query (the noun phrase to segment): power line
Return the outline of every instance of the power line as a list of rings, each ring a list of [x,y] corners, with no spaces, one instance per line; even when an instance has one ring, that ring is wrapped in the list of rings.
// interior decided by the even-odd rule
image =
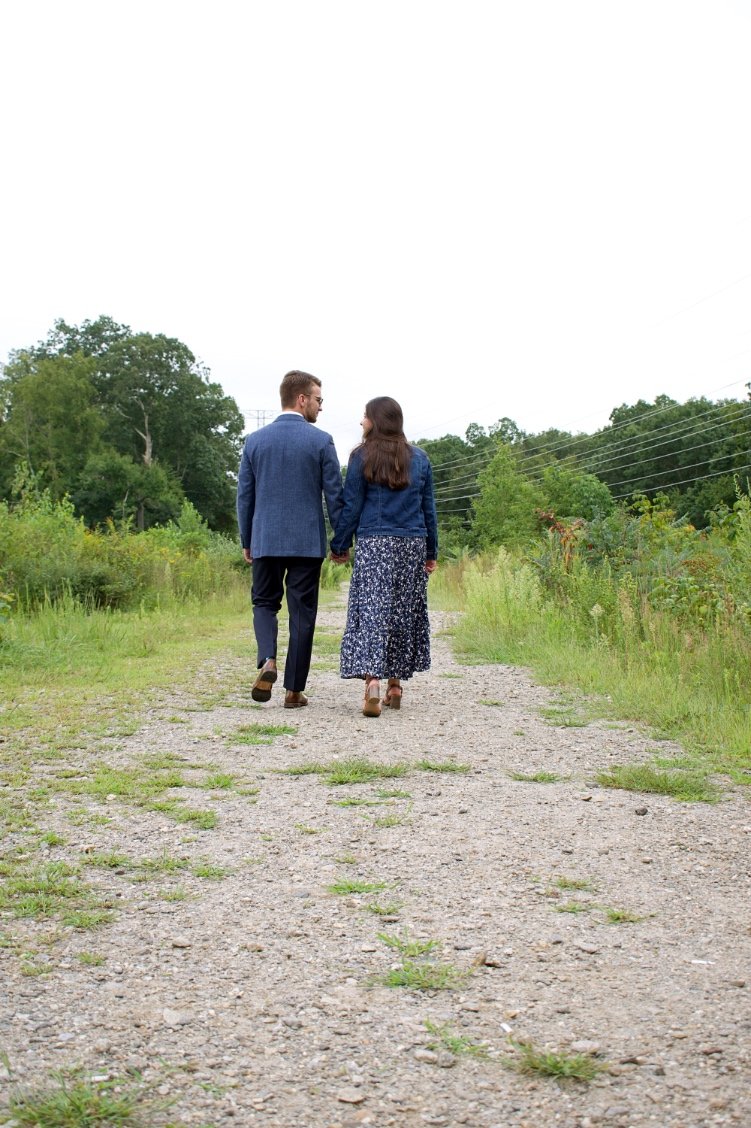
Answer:
[[[629,493],[618,495],[614,495],[614,500],[619,500],[631,496],[634,492],[643,493],[653,492],[660,489],[673,488],[678,485],[691,484],[720,476],[733,476],[741,473],[747,470],[751,470],[751,463],[744,466],[687,479],[674,483],[666,483],[656,486],[650,486],[638,491],[630,491]]]
[[[704,392],[701,397],[691,397],[683,404],[678,404],[674,402],[658,407],[644,413],[637,418],[639,422],[664,413],[693,400],[710,396],[740,385],[748,386],[748,379],[740,379]],[[597,435],[610,434],[631,425],[635,421],[630,419],[618,424],[598,429],[594,432],[581,434],[571,438],[570,447],[578,445],[589,440]],[[441,469],[460,464],[474,457],[481,457],[481,451],[468,451],[456,458],[442,464]],[[542,447],[535,453],[540,454],[552,449],[557,449],[558,443],[552,443]],[[457,439],[464,442],[459,436],[449,436]],[[428,440],[428,442],[437,442],[442,440]],[[528,435],[527,438],[533,438],[535,435]]]
[[[599,474],[609,467],[610,472],[621,468],[625,464],[617,460],[623,456],[629,461],[643,451],[666,445],[679,437],[685,439],[732,423],[751,410],[751,404],[739,400],[735,405],[714,404],[711,408],[692,417],[664,425],[647,434],[635,434],[613,444],[607,443],[601,451],[593,451],[582,459],[582,468],[592,473]],[[444,486],[442,491],[458,488],[476,479],[479,474],[490,462],[497,452],[497,448],[485,453],[483,459],[471,467],[472,460],[477,458],[477,454],[470,453],[461,461],[467,470],[467,474]],[[521,471],[530,474],[524,468],[532,462],[537,463],[548,451],[560,448],[551,445],[518,457],[516,465]],[[641,423],[644,419],[681,405],[672,404],[619,425],[613,431],[625,426]],[[729,409],[723,418],[700,429],[695,429],[698,421],[716,413],[724,408]],[[444,463],[433,469],[436,477],[448,468],[456,466],[460,460]],[[666,432],[668,436],[656,444],[654,438]],[[562,451],[563,457],[568,457],[569,448]],[[583,436],[588,440],[594,436]]]
[[[567,447],[567,454],[571,454],[574,448],[597,437],[605,435],[609,436],[625,428],[686,405],[672,402],[642,413],[635,419],[629,419],[609,427],[605,427],[590,434],[584,434],[572,437]],[[443,463],[435,470],[443,470],[462,465],[467,465],[474,459],[479,459],[483,465],[490,461],[496,452],[497,446],[490,451],[483,452],[470,450],[456,458]],[[541,446],[532,454],[524,455],[523,462],[560,448],[560,441],[555,441]],[[729,388],[748,384],[747,380],[739,380],[716,388],[700,397],[692,397],[686,402],[725,391]],[[705,414],[710,414],[722,405],[714,404]],[[737,401],[739,405],[747,405],[749,401]],[[535,438],[532,434],[526,438]],[[701,416],[693,416],[694,420]]]

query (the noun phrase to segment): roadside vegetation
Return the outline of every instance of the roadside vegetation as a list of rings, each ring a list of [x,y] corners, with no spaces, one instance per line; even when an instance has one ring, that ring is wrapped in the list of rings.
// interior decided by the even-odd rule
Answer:
[[[645,499],[592,520],[546,520],[544,531],[522,549],[500,546],[478,555],[461,554],[431,579],[434,605],[465,611],[455,628],[455,646],[467,662],[499,662],[529,666],[544,683],[574,687],[588,697],[586,713],[647,724],[658,738],[679,741],[685,752],[679,756],[656,755],[651,765],[616,765],[598,778],[599,785],[674,795],[676,799],[713,801],[720,795],[710,776],[717,773],[736,785],[751,784],[751,686],[747,674],[751,660],[751,500],[740,492],[732,509],[720,508],[703,531],[678,518],[665,498]],[[583,724],[587,721],[570,709],[547,712],[550,724]]]

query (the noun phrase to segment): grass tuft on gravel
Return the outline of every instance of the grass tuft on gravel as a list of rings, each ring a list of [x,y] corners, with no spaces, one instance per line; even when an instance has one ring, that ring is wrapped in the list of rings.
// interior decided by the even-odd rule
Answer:
[[[284,735],[294,735],[298,732],[296,727],[289,725],[272,725],[257,723],[252,723],[241,726],[230,735],[229,740],[231,744],[252,745],[268,745],[272,743],[274,737]]]
[[[428,1033],[433,1035],[434,1040],[428,1043],[428,1047],[433,1050],[445,1049],[456,1056],[469,1056],[482,1060],[487,1059],[489,1055],[488,1046],[484,1043],[477,1043],[460,1034],[452,1033],[450,1024],[437,1024],[425,1019],[423,1024]]]
[[[352,880],[347,878],[340,878],[328,886],[329,892],[340,895],[369,893],[381,891],[386,888],[386,882],[369,882],[356,880]]]
[[[146,1128],[147,1122],[140,1117],[139,1110],[143,1096],[141,1087],[117,1078],[101,1081],[79,1078],[70,1078],[61,1073],[52,1074],[53,1085],[48,1088],[11,1092],[7,1107],[13,1125],[19,1128]]]
[[[508,1055],[502,1063],[524,1075],[537,1075],[551,1077],[560,1080],[571,1080],[585,1082],[593,1080],[605,1067],[604,1063],[597,1061],[591,1054],[579,1053],[571,1054],[561,1051],[540,1050],[530,1042],[519,1042],[511,1040],[510,1044],[516,1052],[514,1056]]]
[[[692,772],[663,770],[644,764],[638,765],[615,765],[609,771],[598,774],[597,781],[603,787],[670,796],[680,801],[713,803],[719,801],[720,793],[716,786],[709,781],[706,774],[699,771]]]
[[[441,943],[437,940],[432,939],[424,941],[413,939],[407,936],[393,936],[386,933],[377,933],[378,937],[385,945],[393,950],[398,951],[401,955],[411,959],[424,955],[435,950]]]
[[[426,991],[455,989],[466,979],[468,973],[451,964],[441,963],[420,963],[406,958],[399,967],[390,969],[382,979],[383,985],[391,988],[402,987],[413,990]]]
[[[440,773],[466,773],[470,771],[469,765],[462,764],[454,760],[437,761],[424,758],[416,762],[416,768],[421,771]]]
[[[400,778],[408,772],[408,765],[404,764],[384,765],[363,757],[354,757],[325,765],[315,762],[310,762],[282,769],[283,774],[296,775],[316,774],[324,777],[331,786],[368,783],[378,779]]]

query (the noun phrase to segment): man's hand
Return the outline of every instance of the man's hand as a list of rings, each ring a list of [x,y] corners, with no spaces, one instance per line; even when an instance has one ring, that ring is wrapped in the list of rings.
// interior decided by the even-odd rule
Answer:
[[[436,571],[437,565],[437,561],[433,559],[434,560],[426,560],[425,565],[425,572],[429,575]]]
[[[246,563],[252,564],[252,557],[249,549],[243,547],[243,557]]]
[[[333,563],[340,564],[344,564],[348,563],[350,554],[348,549],[346,552],[340,554],[336,554],[332,551],[330,555],[330,558]]]

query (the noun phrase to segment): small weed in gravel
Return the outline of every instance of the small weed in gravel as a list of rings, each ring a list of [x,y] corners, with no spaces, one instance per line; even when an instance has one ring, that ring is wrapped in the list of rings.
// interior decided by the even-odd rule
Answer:
[[[67,1077],[61,1073],[53,1074],[53,1086],[45,1089],[11,1092],[7,1105],[13,1124],[21,1128],[136,1128],[145,1122],[137,1115],[142,1096],[141,1089],[121,1079],[98,1081]]]
[[[150,809],[167,815],[177,822],[182,823],[190,823],[204,830],[216,828],[218,821],[218,817],[214,811],[191,808],[184,805],[178,800],[167,800],[153,803],[148,805]]]
[[[380,799],[410,799],[412,798],[411,794],[405,791],[397,789],[378,789],[376,793]]]
[[[95,851],[83,855],[83,863],[95,867],[109,869],[127,869],[131,867],[130,861],[125,854],[115,851],[101,852]]]
[[[383,978],[382,983],[388,987],[402,987],[415,990],[441,990],[452,989],[460,985],[466,977],[467,973],[450,964],[419,963],[413,960],[405,959],[400,967],[391,969]]]
[[[509,772],[511,780],[522,782],[545,783],[551,783],[559,781],[561,777],[555,773],[544,771],[539,771],[532,774],[527,774],[519,772]]]
[[[363,798],[348,797],[344,799],[329,801],[334,805],[343,808],[363,806],[379,806],[381,805],[379,800],[371,800]]]
[[[403,816],[394,813],[388,815],[377,817],[373,820],[373,826],[379,828],[388,828],[404,824],[406,820]]]
[[[296,727],[288,725],[271,725],[256,723],[240,726],[229,738],[231,744],[254,745],[271,744],[275,736],[294,735],[298,732]]]
[[[326,770],[327,782],[333,786],[352,784],[366,783],[379,778],[398,778],[406,775],[408,768],[403,764],[385,765],[362,758],[352,758],[332,765]]]
[[[94,930],[112,921],[116,915],[112,912],[104,909],[81,909],[68,912],[63,914],[62,919],[63,924],[76,930]]]
[[[213,880],[219,880],[231,874],[231,870],[221,866],[210,863],[204,860],[200,860],[191,865],[191,872],[195,877]]]
[[[367,783],[380,778],[396,778],[404,776],[409,768],[405,764],[385,765],[363,758],[354,757],[325,765],[309,762],[304,764],[283,769],[285,774],[296,775],[317,774],[325,778],[328,783],[333,786]],[[346,805],[356,805],[350,802]]]
[[[572,901],[554,906],[557,912],[574,914],[579,913],[584,913],[589,911],[591,907],[590,906],[578,901]]]
[[[619,923],[638,923],[643,921],[645,917],[636,914],[628,910],[611,908],[604,908],[604,910],[608,923],[618,924]]]
[[[327,770],[326,767],[316,762],[309,762],[299,765],[294,765],[280,770],[280,774],[285,774],[293,776],[300,776],[314,774],[325,774]]]
[[[187,766],[185,757],[171,752],[164,752],[160,753],[156,753],[143,757],[142,761],[143,767],[153,770],[169,770]]]
[[[85,966],[91,966],[95,967],[102,966],[106,961],[106,957],[100,954],[83,951],[78,954],[78,960]]]
[[[488,1046],[483,1043],[477,1043],[462,1035],[452,1033],[450,1024],[436,1024],[426,1019],[424,1025],[429,1034],[433,1035],[435,1040],[427,1044],[432,1050],[445,1049],[457,1056],[470,1056],[480,1059],[488,1059]]]
[[[567,709],[563,709],[554,707],[544,707],[540,709],[540,715],[546,722],[555,727],[585,727],[588,723],[587,719],[580,716]]]
[[[328,890],[333,893],[343,895],[377,892],[386,888],[386,882],[369,882],[340,878],[335,882],[328,886]]]
[[[380,917],[397,917],[401,910],[402,904],[395,902],[384,903],[376,902],[372,902],[364,906],[368,911]]]
[[[596,781],[604,787],[671,796],[681,801],[714,803],[720,799],[719,791],[707,778],[705,774],[696,772],[670,771],[658,769],[643,764],[641,765],[616,765],[607,772],[599,773]]]
[[[200,786],[208,790],[223,789],[221,790],[233,789],[235,785],[235,778],[230,774],[220,772],[208,775],[203,781]]]
[[[61,835],[55,832],[46,832],[41,837],[40,841],[49,847],[53,847],[65,845],[66,839]]]
[[[470,771],[469,765],[459,763],[453,760],[441,761],[434,761],[427,759],[421,759],[415,764],[416,768],[422,771],[441,773],[465,773]]]
[[[36,867],[17,862],[12,863],[5,859],[0,866],[0,874],[6,878],[0,890],[0,910],[8,911],[18,918],[43,919],[55,916],[64,910],[92,908],[94,899],[92,890],[83,884],[78,877],[78,870],[60,861]]]
[[[36,962],[32,954],[25,954],[21,956],[20,970],[20,974],[25,977],[37,977],[48,974],[55,970],[53,964]]]
[[[564,876],[559,876],[552,882],[557,889],[564,890],[577,890],[575,891],[591,890],[594,888],[592,882],[588,879],[569,878]]]
[[[516,1052],[515,1056],[509,1056],[504,1059],[504,1064],[518,1072],[528,1075],[533,1074],[561,1079],[566,1079],[586,1082],[591,1080],[605,1068],[604,1063],[599,1062],[590,1054],[579,1053],[571,1054],[565,1052],[541,1050],[536,1048],[532,1043],[511,1041],[511,1045]]]
[[[186,858],[173,857],[165,853],[153,859],[144,859],[138,863],[140,868],[146,873],[150,875],[172,874],[187,869],[189,864]]]
[[[440,946],[440,941],[431,939],[426,941],[411,939],[406,936],[393,936],[386,933],[378,933],[378,938],[390,948],[397,951],[402,955],[412,959],[428,953]]]
[[[167,902],[180,902],[188,900],[189,896],[185,889],[180,886],[177,886],[171,889],[166,890],[160,894],[160,898]]]
[[[110,817],[81,807],[77,807],[67,812],[66,817],[74,826],[106,826],[112,821]]]

